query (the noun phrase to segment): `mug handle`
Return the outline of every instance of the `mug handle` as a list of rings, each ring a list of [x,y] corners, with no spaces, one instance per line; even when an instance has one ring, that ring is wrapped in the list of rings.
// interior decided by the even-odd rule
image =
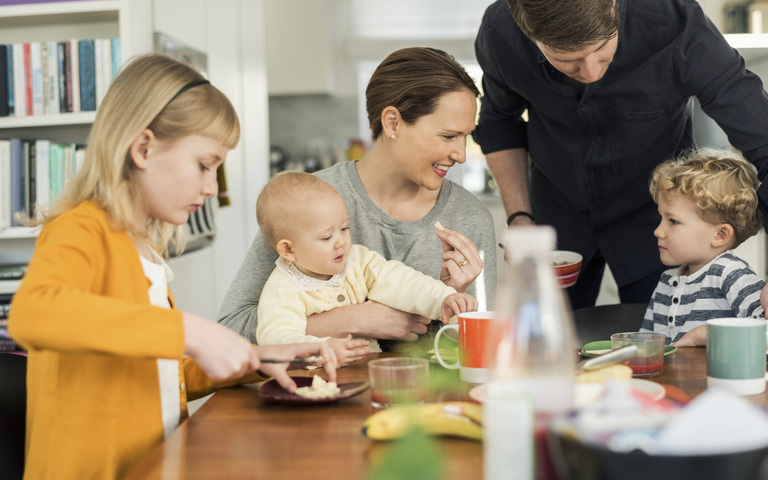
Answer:
[[[442,358],[438,347],[440,337],[446,329],[450,329],[455,330],[458,335],[459,329],[459,325],[455,324],[449,324],[441,327],[438,331],[435,337],[434,343],[435,349],[435,354],[438,361],[442,366],[448,369],[459,369],[459,362],[457,359],[456,363],[450,364],[446,363]]]

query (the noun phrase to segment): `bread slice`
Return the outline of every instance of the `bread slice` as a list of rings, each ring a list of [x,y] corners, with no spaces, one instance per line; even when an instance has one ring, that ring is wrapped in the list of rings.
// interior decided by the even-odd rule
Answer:
[[[626,381],[629,381],[632,377],[633,372],[631,368],[625,365],[618,364],[614,364],[595,370],[579,372],[576,376],[576,383],[601,383],[609,379],[614,379]]]

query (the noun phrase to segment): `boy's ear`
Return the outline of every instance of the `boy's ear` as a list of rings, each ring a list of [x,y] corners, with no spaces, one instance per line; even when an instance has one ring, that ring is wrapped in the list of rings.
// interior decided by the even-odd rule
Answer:
[[[279,256],[290,262],[295,262],[296,257],[292,246],[292,242],[286,239],[282,239],[277,243],[276,248],[277,252]]]
[[[717,248],[727,245],[733,241],[735,234],[734,230],[732,225],[725,223],[719,225],[712,243],[712,247]]]
[[[145,169],[148,162],[148,154],[149,150],[154,144],[156,139],[153,132],[149,129],[144,129],[131,144],[129,151],[134,164],[138,169]]]

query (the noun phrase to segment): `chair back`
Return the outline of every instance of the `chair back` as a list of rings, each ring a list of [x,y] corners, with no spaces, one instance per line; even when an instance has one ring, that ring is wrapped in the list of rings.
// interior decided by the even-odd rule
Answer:
[[[26,408],[26,384],[27,356],[9,353],[0,353],[0,473],[0,477],[7,480],[22,480],[24,467]]]
[[[578,309],[573,312],[578,348],[589,342],[600,340],[610,340],[610,335],[614,333],[639,331],[648,304],[644,303],[623,303],[618,304],[594,306]]]

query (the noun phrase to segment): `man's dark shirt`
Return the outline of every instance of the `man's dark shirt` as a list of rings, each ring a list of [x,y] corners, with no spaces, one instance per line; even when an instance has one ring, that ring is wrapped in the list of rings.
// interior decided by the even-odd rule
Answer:
[[[504,0],[498,0],[486,10],[475,45],[477,58],[483,70],[483,96],[479,121],[474,136],[486,154],[512,148],[528,148],[531,161],[531,198],[538,222],[553,224],[557,227],[559,248],[579,251],[590,257],[598,248],[607,260],[619,285],[626,285],[662,267],[653,231],[658,224],[657,208],[648,191],[649,174],[657,164],[694,145],[692,129],[692,97],[698,97],[704,111],[724,129],[732,145],[757,167],[761,181],[768,173],[768,100],[760,79],[745,68],[744,60],[726,41],[693,0],[617,0],[620,16],[617,53],[602,79],[580,90],[567,85],[533,42],[522,33],[514,21]],[[768,187],[762,185],[759,192],[763,217],[768,210]],[[527,109],[529,118],[526,123],[520,115]]]

